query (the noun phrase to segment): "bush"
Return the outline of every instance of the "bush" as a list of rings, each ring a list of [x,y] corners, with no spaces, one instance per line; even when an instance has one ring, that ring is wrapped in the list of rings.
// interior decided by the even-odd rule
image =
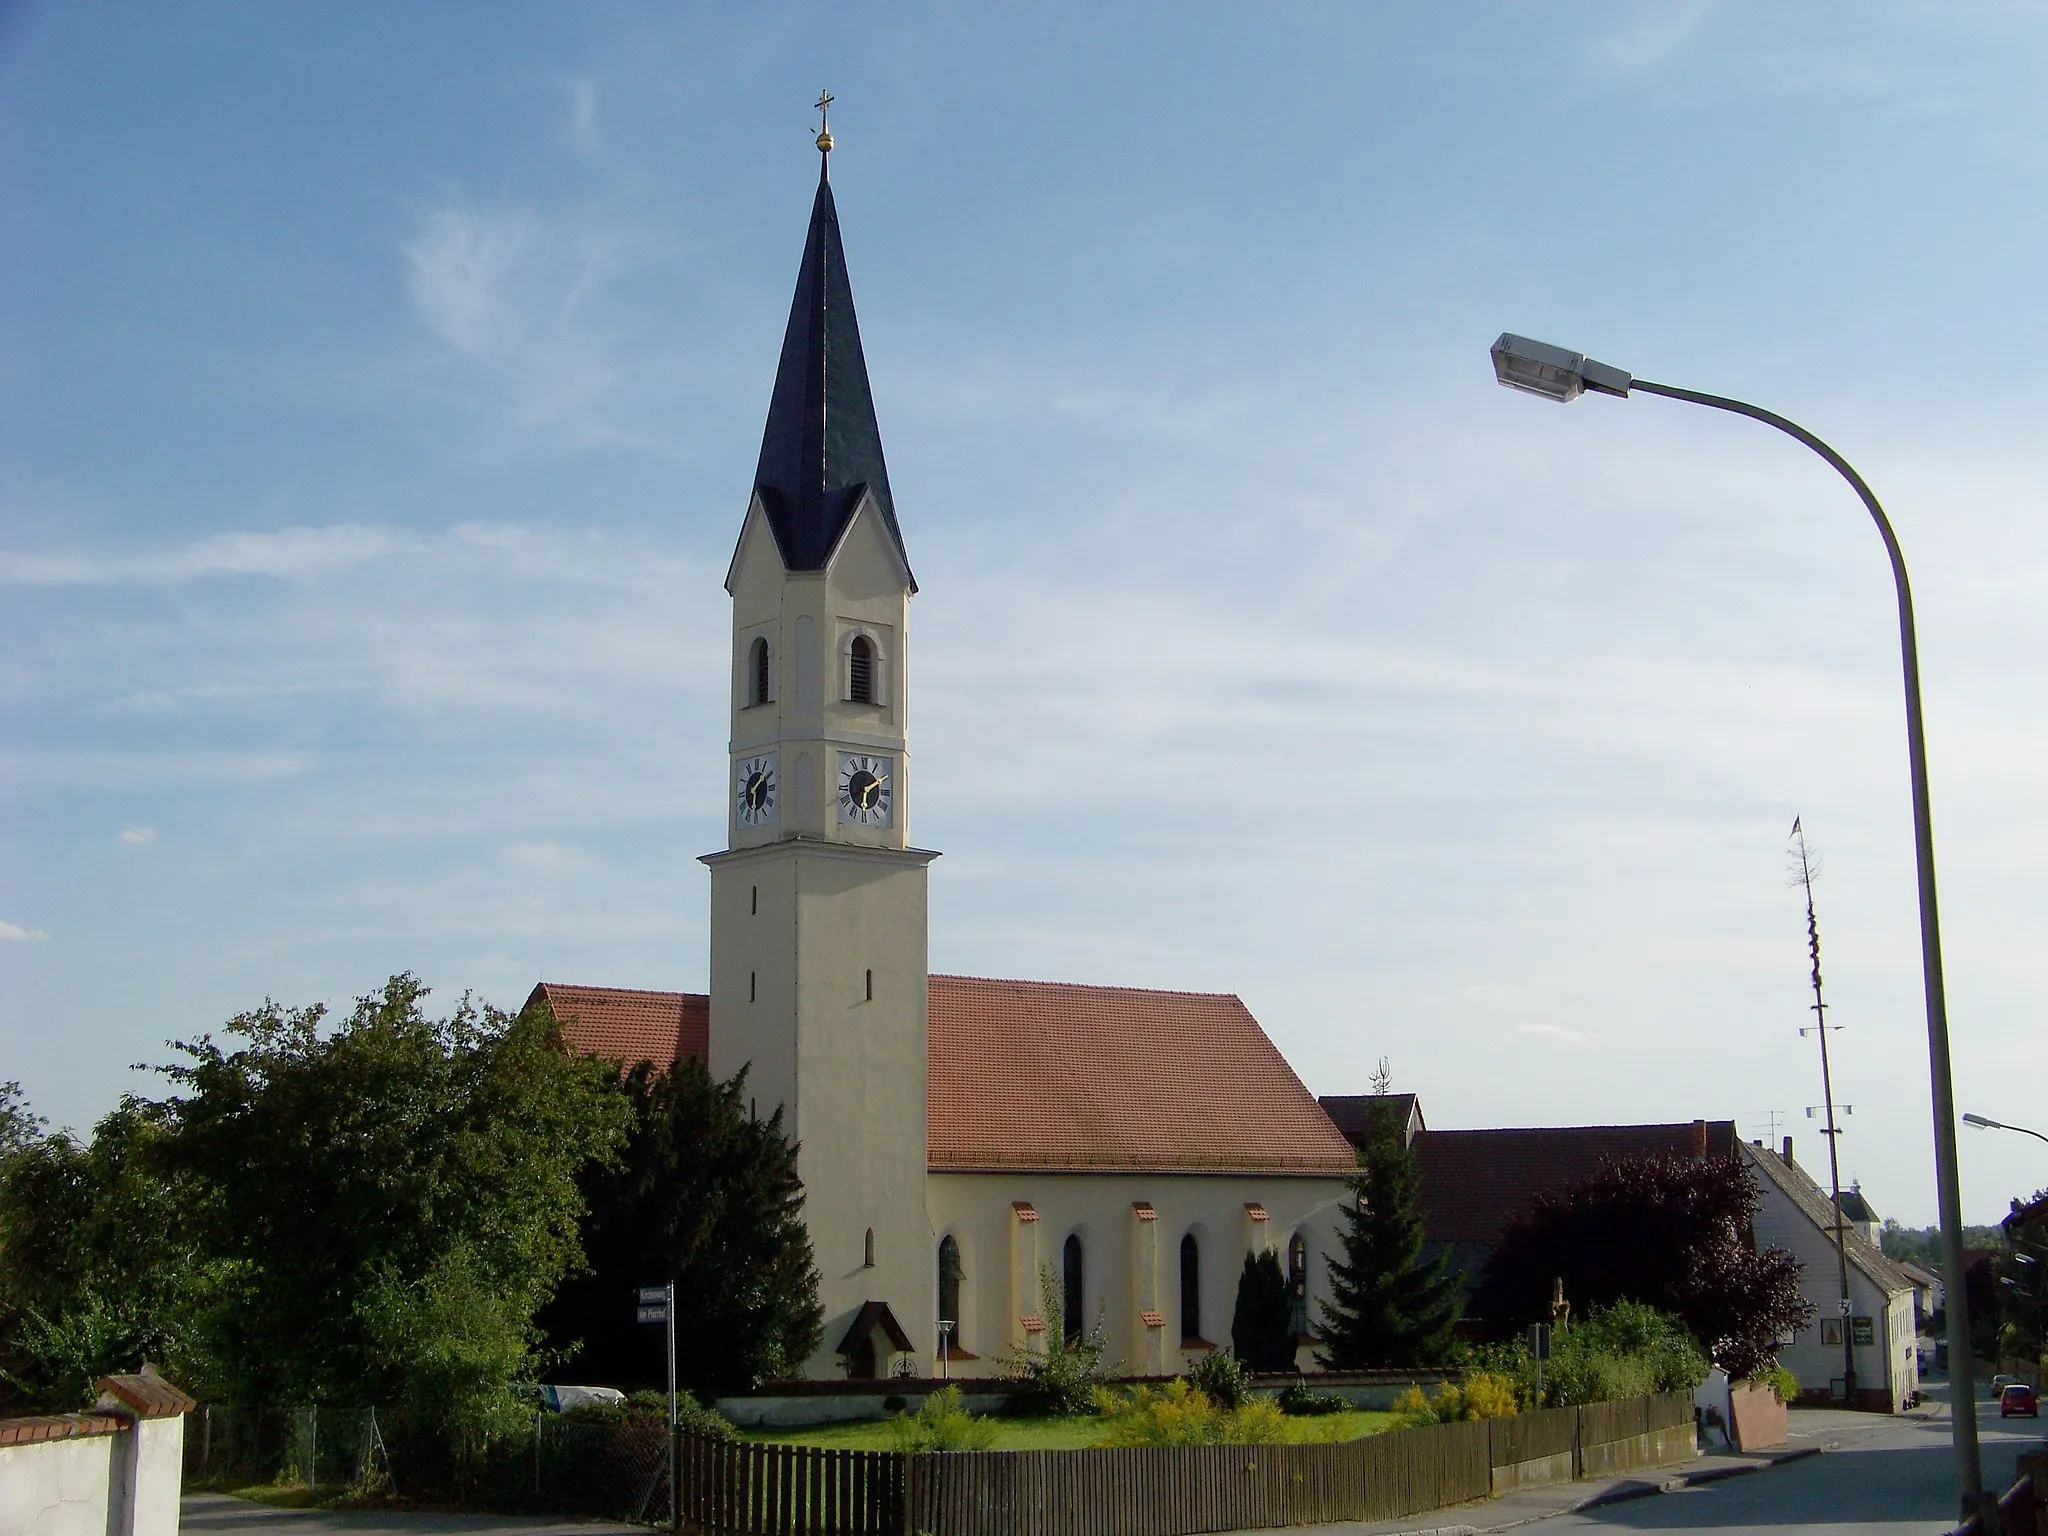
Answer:
[[[1097,1443],[1104,1446],[1177,1446],[1225,1444],[1275,1444],[1288,1438],[1285,1417],[1277,1406],[1269,1400],[1250,1400],[1234,1410],[1227,1410],[1184,1378],[1177,1378],[1162,1387],[1137,1386],[1126,1392],[1098,1387],[1094,1398],[1105,1425],[1105,1435]]]
[[[1679,1317],[1638,1302],[1625,1301],[1590,1311],[1583,1320],[1553,1331],[1550,1358],[1542,1364],[1542,1401],[1536,1402],[1537,1367],[1525,1336],[1478,1351],[1477,1369],[1508,1381],[1522,1401],[1536,1407],[1567,1406],[1668,1392],[1689,1392],[1703,1380],[1709,1367],[1706,1355]]]
[[[1202,1358],[1187,1375],[1193,1385],[1225,1410],[1235,1410],[1245,1401],[1246,1386],[1243,1368],[1233,1352],[1226,1350],[1213,1350]]]
[[[996,1425],[967,1411],[959,1387],[950,1385],[932,1393],[915,1412],[900,1414],[888,1421],[895,1449],[905,1452],[966,1451],[989,1449],[998,1435]]]
[[[1336,1393],[1318,1392],[1307,1387],[1304,1383],[1296,1382],[1281,1391],[1276,1401],[1281,1412],[1291,1417],[1315,1417],[1347,1412],[1352,1406],[1348,1400]]]
[[[1520,1411],[1519,1395],[1512,1379],[1488,1370],[1470,1372],[1463,1383],[1444,1382],[1426,1396],[1419,1387],[1409,1387],[1391,1407],[1404,1426],[1410,1427],[1512,1416]]]
[[[1768,1386],[1781,1403],[1790,1404],[1796,1399],[1801,1390],[1797,1377],[1790,1369],[1780,1364],[1774,1364],[1769,1371],[1756,1378],[1757,1384]]]
[[[1013,1385],[1009,1408],[1012,1413],[1078,1417],[1095,1410],[1097,1388],[1104,1376],[1105,1329],[1100,1315],[1094,1329],[1067,1339],[1060,1281],[1048,1265],[1040,1270],[1041,1314],[1045,1320],[1046,1345],[1042,1354],[1027,1350],[1013,1354],[1005,1363],[1005,1374]]]

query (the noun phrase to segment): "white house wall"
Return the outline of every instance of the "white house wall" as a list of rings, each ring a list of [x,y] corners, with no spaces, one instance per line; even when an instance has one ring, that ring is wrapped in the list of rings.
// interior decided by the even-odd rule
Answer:
[[[1043,1344],[1026,1322],[1044,1315],[1036,1276],[1048,1270],[1057,1293],[1066,1238],[1078,1233],[1084,1246],[1084,1327],[1103,1329],[1108,1369],[1121,1374],[1174,1374],[1186,1370],[1204,1351],[1181,1349],[1180,1255],[1183,1236],[1194,1233],[1200,1248],[1200,1326],[1206,1341],[1227,1347],[1239,1276],[1246,1251],[1256,1243],[1285,1256],[1294,1233],[1306,1238],[1310,1321],[1328,1294],[1328,1257],[1341,1251],[1338,1235],[1348,1184],[1338,1178],[1259,1175],[978,1173],[933,1173],[929,1177],[930,1240],[927,1262],[936,1282],[938,1244],[950,1234],[960,1246],[962,1272],[960,1330],[953,1344],[978,1359],[948,1362],[948,1374],[964,1377],[995,1375],[1015,1352]],[[920,1355],[936,1349],[936,1311],[921,1321]],[[1250,1220],[1247,1207],[1263,1209],[1265,1220]],[[1148,1310],[1164,1321],[1148,1325]]]

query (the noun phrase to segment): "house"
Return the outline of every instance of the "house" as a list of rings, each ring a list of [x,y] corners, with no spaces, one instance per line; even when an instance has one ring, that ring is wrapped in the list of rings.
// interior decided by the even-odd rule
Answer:
[[[1894,1261],[1914,1286],[1915,1300],[1916,1326],[1924,1329],[1936,1312],[1941,1309],[1945,1292],[1942,1279],[1938,1274],[1912,1261],[1903,1259]]]
[[[1757,1141],[1737,1144],[1762,1193],[1754,1224],[1758,1246],[1784,1248],[1802,1263],[1801,1293],[1820,1310],[1815,1322],[1798,1332],[1782,1349],[1779,1361],[1798,1377],[1804,1402],[1841,1401],[1852,1361],[1855,1381],[1850,1405],[1885,1412],[1900,1412],[1919,1392],[1915,1282],[1898,1263],[1886,1257],[1853,1222],[1844,1220],[1839,1257],[1832,1198],[1793,1160],[1793,1141],[1787,1136],[1778,1152]],[[1846,1315],[1843,1304],[1842,1269],[1845,1258],[1849,1293]]]
[[[917,796],[909,725],[911,564],[887,471],[824,157],[753,485],[724,585],[732,605],[727,847],[710,855],[710,984],[705,995],[541,983],[532,1000],[552,1007],[572,1048],[629,1062],[702,1059],[721,1081],[744,1069],[756,1114],[780,1112],[795,1142],[827,1331],[804,1376],[993,1375],[1013,1355],[1042,1350],[1054,1315],[1069,1333],[1102,1327],[1110,1366],[1135,1375],[1181,1371],[1226,1338],[1244,1255],[1278,1253],[1294,1286],[1299,1332],[1328,1293],[1327,1263],[1355,1164],[1352,1148],[1236,996],[929,974],[926,869],[939,855],[910,841]]]
[[[1738,1140],[1733,1121],[1698,1121],[1666,1124],[1464,1130],[1429,1130],[1416,1104],[1406,1118],[1418,1166],[1418,1203],[1423,1219],[1428,1255],[1448,1254],[1471,1288],[1508,1226],[1541,1196],[1560,1194],[1588,1180],[1609,1162],[1640,1156],[1731,1157]],[[1333,1121],[1359,1145],[1364,1136],[1364,1099],[1325,1098],[1321,1102]]]

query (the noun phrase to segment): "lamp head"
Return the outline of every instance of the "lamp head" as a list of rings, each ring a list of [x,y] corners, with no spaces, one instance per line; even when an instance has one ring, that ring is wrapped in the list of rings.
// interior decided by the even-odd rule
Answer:
[[[1966,1112],[1960,1117],[1964,1123],[1978,1128],[2002,1128],[2001,1123],[1974,1113]]]
[[[1592,360],[1579,353],[1504,332],[1490,350],[1499,384],[1565,404],[1587,390],[1623,397],[1627,396],[1633,378],[1626,372]]]

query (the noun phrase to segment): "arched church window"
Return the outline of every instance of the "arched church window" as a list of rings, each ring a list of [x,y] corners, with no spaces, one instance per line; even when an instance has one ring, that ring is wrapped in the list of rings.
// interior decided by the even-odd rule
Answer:
[[[1200,1247],[1197,1237],[1191,1232],[1184,1235],[1180,1245],[1179,1265],[1181,1337],[1185,1341],[1201,1339],[1200,1290]]]
[[[756,637],[749,648],[747,705],[751,707],[767,703],[771,697],[770,649],[765,637]]]
[[[1084,1250],[1079,1234],[1069,1234],[1063,1247],[1062,1302],[1064,1339],[1070,1343],[1079,1341],[1083,1334],[1084,1292]]]
[[[1309,1332],[1307,1296],[1307,1248],[1304,1234],[1297,1231],[1290,1240],[1288,1251],[1288,1282],[1292,1313],[1292,1329],[1297,1336],[1305,1335]]]
[[[875,683],[875,647],[865,635],[856,635],[851,641],[848,652],[848,698],[852,703],[869,704],[876,702]]]
[[[875,1267],[875,1237],[873,1228],[868,1228],[865,1233],[864,1242],[864,1267],[871,1268]]]
[[[953,1235],[949,1234],[941,1240],[938,1251],[938,1285],[939,1319],[944,1335],[957,1346],[959,1339],[960,1293],[963,1273],[959,1246]]]

